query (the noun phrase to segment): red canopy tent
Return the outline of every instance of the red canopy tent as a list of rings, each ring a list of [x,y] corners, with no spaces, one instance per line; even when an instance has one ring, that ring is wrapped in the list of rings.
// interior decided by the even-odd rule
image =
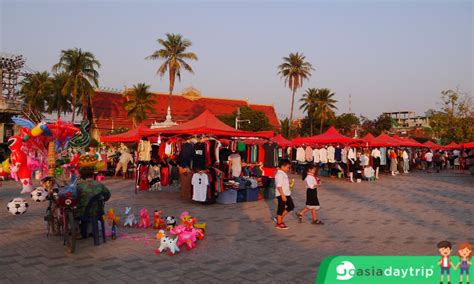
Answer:
[[[143,137],[148,135],[144,134],[150,129],[144,125],[146,124],[141,123],[138,127],[131,130],[127,132],[113,135],[105,136],[104,136],[100,138],[100,142],[137,142]]]
[[[375,138],[371,133],[369,133],[365,135],[362,139],[364,142],[369,143]]]
[[[292,142],[302,144],[320,144],[341,143],[345,144],[349,143],[353,143],[362,142],[362,140],[360,139],[354,139],[340,134],[332,125],[327,131],[321,134],[305,138],[296,139],[296,138],[292,140]]]
[[[453,141],[454,142],[452,142],[449,144],[443,147],[444,149],[449,150],[460,149],[461,147],[462,146],[458,144]]]
[[[237,130],[227,125],[216,117],[209,111],[205,110],[204,112],[194,119],[179,125],[167,128],[155,129],[149,129],[144,132],[145,136],[156,135],[177,135],[181,134],[188,135],[199,135],[204,134],[213,135],[221,137],[252,137],[269,138],[273,137],[273,131],[268,131],[254,132]]]
[[[399,141],[399,146],[414,147],[422,147],[422,145],[421,144],[406,137],[400,137],[397,135],[395,135],[391,137]]]
[[[435,143],[429,140],[422,144],[423,146],[424,147],[432,149],[441,149],[442,147],[442,146]]]
[[[423,147],[423,144],[419,143],[419,142],[412,138],[406,138],[413,143],[414,147]]]
[[[275,142],[281,147],[288,147],[292,146],[292,142],[283,137],[281,134],[279,134],[270,139]]]
[[[470,142],[462,144],[462,146],[466,149],[474,148],[474,141],[472,142]]]
[[[395,146],[399,146],[400,142],[397,140],[384,133],[381,134],[373,139],[369,144],[373,147],[380,147]]]

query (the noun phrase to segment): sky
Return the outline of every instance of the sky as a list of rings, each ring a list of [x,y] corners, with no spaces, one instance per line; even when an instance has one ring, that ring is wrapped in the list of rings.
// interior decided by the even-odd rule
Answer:
[[[199,56],[198,62],[190,62],[196,74],[183,73],[181,82],[176,82],[175,93],[191,86],[201,91],[203,96],[245,99],[258,104],[273,104],[279,117],[290,116],[291,93],[277,74],[277,66],[282,63],[282,58],[292,52],[302,52],[315,69],[311,77],[297,93],[297,101],[307,88],[330,88],[336,95],[338,114],[349,112],[349,94],[352,98],[351,111],[375,119],[381,112],[410,110],[422,115],[428,108],[440,108],[439,100],[441,90],[458,87],[461,92],[473,95],[473,22],[474,6],[472,1],[239,1],[193,1],[16,1],[0,0],[0,51],[24,55],[30,68],[37,71],[49,70],[58,60],[61,50],[77,47],[92,52],[101,63],[99,85],[117,89],[143,82],[150,85],[152,91],[168,92],[168,80],[155,75],[160,62],[144,59],[160,47],[156,39],[164,37],[166,33],[179,33],[193,42],[190,50]],[[296,102],[295,110],[297,118],[303,115]]]

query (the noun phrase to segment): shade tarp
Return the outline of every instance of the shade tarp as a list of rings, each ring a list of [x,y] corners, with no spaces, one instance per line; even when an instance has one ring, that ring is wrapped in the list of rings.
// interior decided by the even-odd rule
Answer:
[[[423,145],[406,137],[400,137],[397,135],[395,135],[391,137],[395,139],[398,141],[399,141],[399,146],[414,147],[422,147]]]
[[[381,134],[373,139],[372,140],[369,144],[373,147],[380,147],[395,146],[399,146],[399,141],[395,139],[384,133]]]
[[[442,147],[442,146],[435,143],[429,140],[424,143],[423,142],[423,147],[425,147],[431,149],[441,149]]]
[[[287,147],[292,146],[292,142],[283,137],[281,134],[279,134],[270,139],[275,142],[280,146],[283,147]]]
[[[458,144],[453,141],[454,142],[452,142],[449,144],[444,146],[443,148],[448,150],[452,150],[461,148],[461,145]]]
[[[157,129],[150,129],[145,132],[146,136],[155,135],[213,135],[223,137],[251,137],[270,138],[274,135],[273,131],[268,131],[254,132],[237,130],[225,124],[209,111],[205,110],[204,112],[194,119],[179,125],[167,128]]]
[[[291,141],[298,144],[325,144],[338,143],[347,144],[351,143],[364,142],[360,139],[354,139],[340,134],[332,125],[327,131],[321,134],[305,138],[295,139]]]
[[[113,135],[105,136],[100,137],[100,142],[137,142],[143,137],[147,135],[145,134],[149,129],[148,127],[143,124],[140,124],[139,126],[127,132],[122,133]]]

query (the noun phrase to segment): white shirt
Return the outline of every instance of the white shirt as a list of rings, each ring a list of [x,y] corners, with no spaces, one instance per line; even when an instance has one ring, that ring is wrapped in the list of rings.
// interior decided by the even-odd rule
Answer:
[[[326,148],[321,148],[319,152],[320,152],[320,159],[321,163],[328,163],[328,152]]]
[[[306,178],[305,179],[305,183],[306,181],[307,188],[313,189],[320,185],[321,184],[320,180],[315,177],[315,176],[308,174]]]
[[[344,147],[342,150],[341,155],[341,160],[343,163],[347,163],[347,157],[348,151],[348,147]]]
[[[371,167],[365,167],[364,170],[364,176],[370,178],[368,177],[373,177],[375,173],[374,169]]]
[[[433,157],[433,153],[431,152],[427,152],[425,155],[426,161],[428,162],[432,162]]]
[[[306,156],[305,149],[302,147],[298,147],[300,148],[297,148],[296,156],[296,160],[299,162],[305,162],[306,160]]]
[[[200,173],[195,173],[192,178],[193,191],[193,195],[192,200],[202,202],[206,201],[207,191],[207,187],[209,184],[209,180],[207,174],[198,172]]]
[[[313,150],[313,160],[315,163],[319,163],[320,161],[320,155],[319,148],[318,150],[317,148]]]
[[[170,143],[166,143],[165,146],[165,154],[169,156],[170,154],[171,156],[172,150],[172,144]]]
[[[448,268],[448,257],[443,257],[443,260],[442,267],[446,268],[447,266]]]
[[[120,157],[119,159],[119,163],[121,163],[123,165],[127,165],[128,163],[133,161],[133,158],[131,154],[127,152],[123,152]]]
[[[288,175],[283,171],[282,170],[278,170],[275,176],[275,194],[277,197],[281,195],[278,189],[276,188],[281,187],[282,187],[283,192],[286,196],[290,196],[291,194],[290,188]]]
[[[371,153],[371,156],[375,158],[379,158],[381,157],[381,153],[379,149],[375,148],[374,148]]]
[[[329,146],[327,149],[327,156],[328,160],[330,163],[334,163],[335,161],[335,148],[333,146]]]

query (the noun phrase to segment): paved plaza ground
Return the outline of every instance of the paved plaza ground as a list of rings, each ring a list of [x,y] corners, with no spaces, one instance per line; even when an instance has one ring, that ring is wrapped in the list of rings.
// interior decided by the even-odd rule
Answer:
[[[225,205],[218,204],[207,206],[180,200],[178,192],[142,192],[135,196],[131,180],[110,179],[105,182],[112,192],[112,199],[106,204],[122,214],[125,206],[131,206],[136,212],[143,207],[162,210],[168,215],[178,216],[184,210],[188,211],[201,222],[207,222],[206,236],[193,251],[184,251],[172,257],[154,254],[159,243],[154,239],[155,230],[127,229],[121,228],[119,232],[128,236],[94,247],[92,238],[78,241],[77,252],[72,255],[67,255],[60,238],[54,236],[46,237],[43,215],[47,203],[34,203],[30,200],[28,213],[20,217],[11,215],[5,210],[0,210],[0,283],[29,283],[47,282],[52,283],[75,282],[142,283],[147,282],[170,283],[242,283],[251,282],[274,283],[314,283],[320,262],[328,255],[437,255],[436,242],[446,239],[455,244],[467,240],[474,244],[474,177],[452,171],[439,174],[419,172],[394,177],[383,174],[377,182],[351,184],[343,180],[323,178],[323,185],[319,192],[322,208],[319,215],[327,223],[321,226],[311,225],[308,218],[302,225],[298,223],[293,213],[287,220],[288,231],[276,230],[271,219],[275,212],[276,202],[272,200]],[[0,198],[3,209],[11,198],[19,196],[19,185],[12,182],[5,182],[0,189]],[[293,193],[296,206],[299,210],[304,204],[305,189],[302,180],[297,179],[296,188]]]

